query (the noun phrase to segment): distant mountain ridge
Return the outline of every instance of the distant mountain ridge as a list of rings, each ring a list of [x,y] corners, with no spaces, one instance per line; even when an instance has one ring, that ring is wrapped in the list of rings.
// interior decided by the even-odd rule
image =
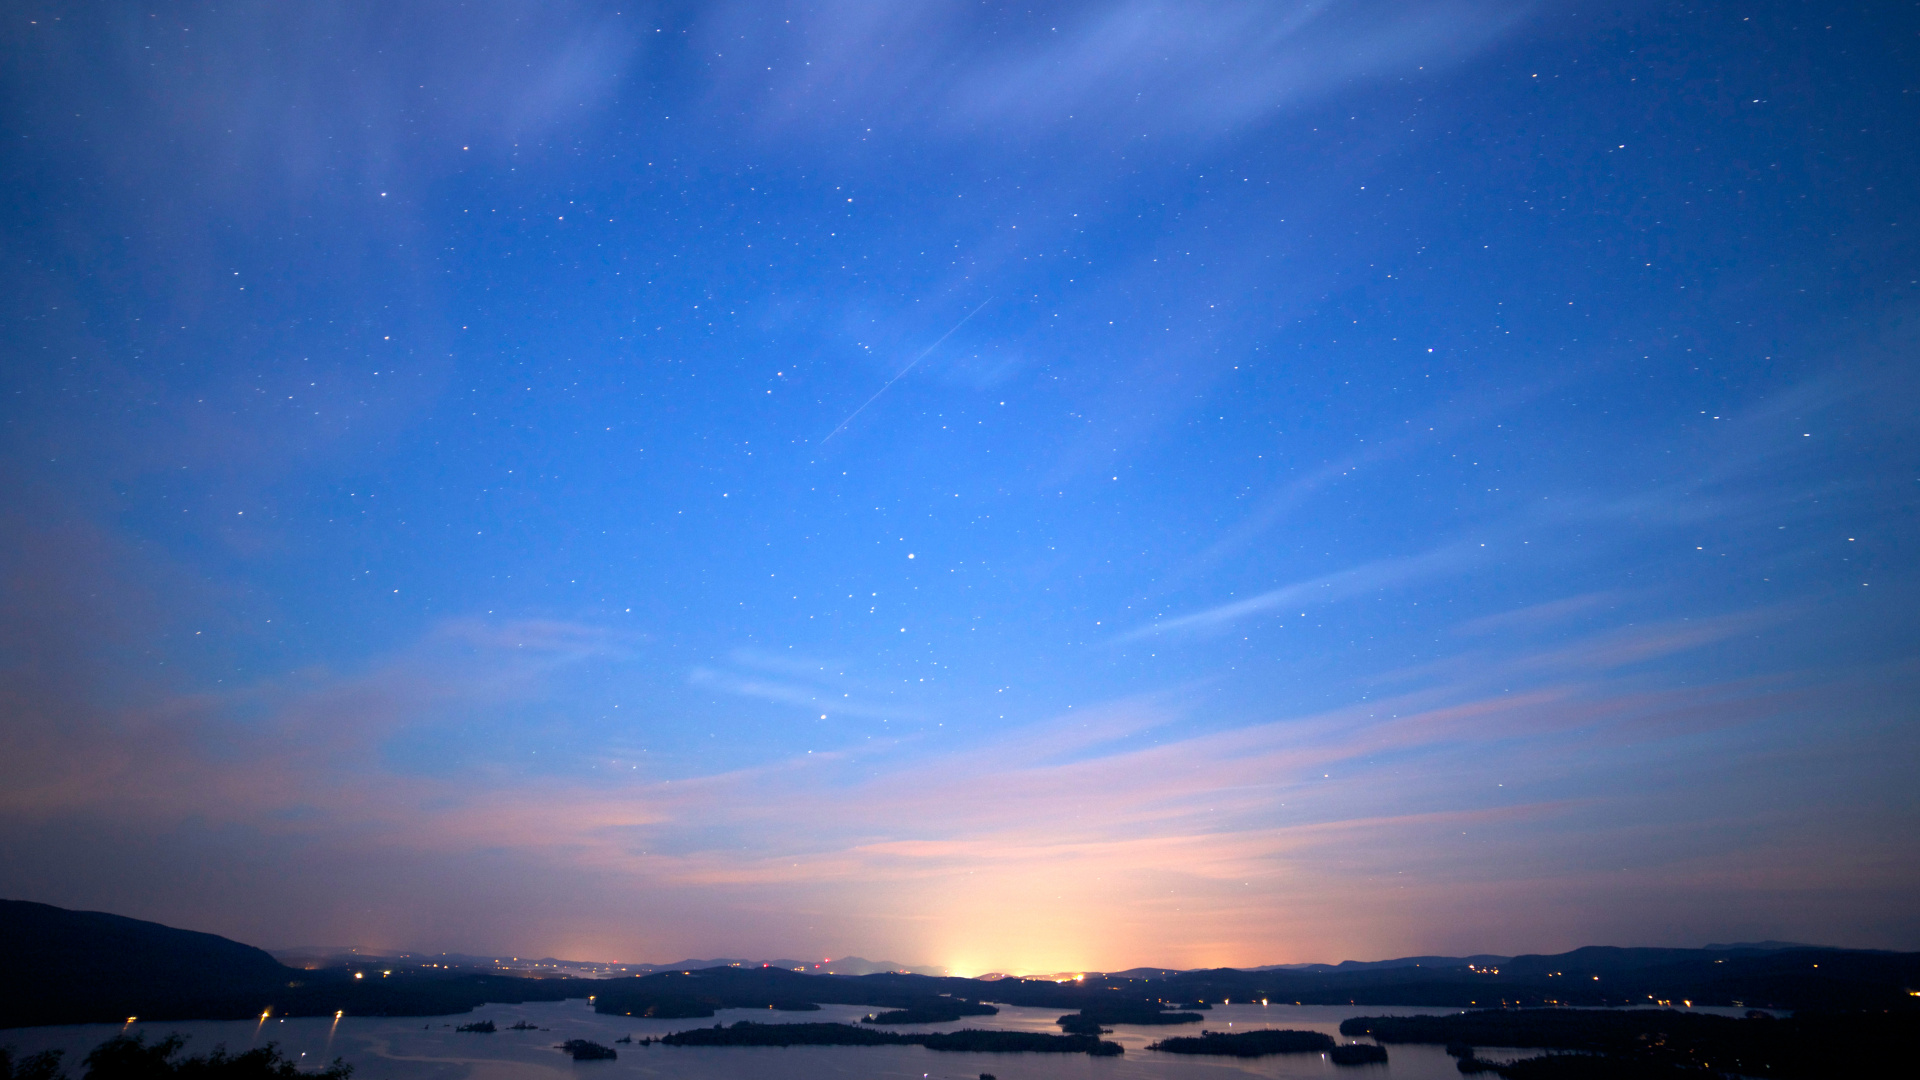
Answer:
[[[303,946],[268,950],[273,957],[293,967],[335,966],[348,963],[388,961],[414,963],[436,961],[456,966],[485,969],[497,966],[539,973],[539,968],[588,976],[608,973],[641,974],[721,968],[770,967],[793,971],[859,976],[882,973],[906,973],[939,977],[949,975],[945,968],[847,956],[814,962],[794,959],[691,958],[669,963],[565,960],[549,956],[537,958],[482,954],[389,952],[342,946]],[[1315,973],[1334,973],[1405,968],[1493,968],[1516,960],[1511,954],[1475,954],[1466,956],[1422,955],[1368,961],[1344,960],[1336,963],[1300,962],[1221,969],[1252,972],[1285,971]],[[995,972],[973,977],[987,981],[1015,978],[1059,981],[1089,974],[1135,979],[1167,978],[1212,970],[1142,966],[1116,971],[1067,972],[1016,976]],[[1885,950],[1840,950],[1836,947],[1770,940],[1750,943],[1716,943],[1703,946],[1702,951],[1757,953],[1824,949],[1871,953]],[[1682,954],[1697,950],[1668,950]]]
[[[1438,967],[1470,965],[1477,967],[1494,967],[1515,960],[1514,955],[1476,954],[1466,956],[1422,955],[1371,961],[1344,960],[1337,963],[1294,963],[1262,965],[1232,970],[1253,971],[1298,971],[1329,972],[1408,967]],[[1840,950],[1839,947],[1770,940],[1750,943],[1708,944],[1701,949],[1711,951],[1775,952],[1790,950],[1831,950],[1861,952],[1887,952],[1883,950]],[[1135,968],[1122,972],[1112,972],[1107,974],[1139,976],[1145,973],[1160,975],[1184,974],[1202,969]]]
[[[566,960],[549,956],[537,958],[457,953],[435,953],[393,952],[346,946],[297,946],[269,950],[272,956],[286,965],[310,970],[353,963],[386,961],[411,964],[436,963],[475,969],[509,968],[540,973],[545,970],[585,977],[598,977],[612,973],[639,974],[724,967],[775,967],[794,971],[823,972],[831,974],[860,975],[888,972],[940,976],[948,974],[945,968],[908,965],[892,961],[871,961],[856,955],[813,962],[786,958],[772,960],[736,958],[687,959],[671,963],[639,963],[604,961]]]
[[[772,967],[786,970],[857,976],[881,973],[906,973],[931,976],[946,976],[946,969],[937,967],[908,965],[893,961],[871,961],[855,955],[814,962],[790,959],[754,960],[737,959],[687,960],[669,964],[624,964],[620,966],[636,972],[685,971],[721,967]]]
[[[1555,955],[1410,957],[1379,961],[1191,970],[1151,968],[1032,977],[964,978],[910,973],[855,957],[826,961],[684,961],[677,965],[634,965],[610,974],[609,965],[509,957],[530,970],[492,971],[493,957],[463,969],[449,955],[382,957],[348,949],[341,964],[301,969],[285,965],[264,951],[226,938],[100,912],[77,912],[25,901],[0,901],[0,1027],[105,1022],[323,1015],[441,1015],[468,1011],[478,1005],[595,997],[599,1012],[694,1018],[733,1008],[811,1010],[824,1001],[910,1009],[964,1002],[1133,1013],[1258,1001],[1367,1006],[1718,1005],[1790,1009],[1913,1009],[1920,983],[1920,953],[1815,948],[1772,942],[1698,949],[1587,947]]]
[[[1238,970],[1267,971],[1343,972],[1413,967],[1459,967],[1469,965],[1480,967],[1496,966],[1513,958],[1489,953],[1463,957],[1436,956],[1416,956],[1374,961],[1342,961],[1336,964],[1310,963],[1268,965]]]

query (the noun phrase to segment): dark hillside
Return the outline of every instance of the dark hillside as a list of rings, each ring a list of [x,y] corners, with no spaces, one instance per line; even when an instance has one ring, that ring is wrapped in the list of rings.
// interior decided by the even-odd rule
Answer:
[[[0,1022],[7,1026],[124,1019],[139,1007],[212,1001],[251,991],[253,997],[304,975],[283,966],[263,950],[217,936],[99,912],[70,911],[45,904],[0,900]]]
[[[288,977],[290,971],[264,950],[212,934],[186,930],[102,912],[73,911],[28,901],[0,900],[0,970],[11,976],[28,973],[60,976],[76,983],[97,984],[134,980],[167,981],[186,987],[200,985],[210,989],[243,986],[269,986]]]
[[[395,972],[393,977],[356,978],[348,970],[309,971],[285,967],[263,950],[222,937],[104,913],[72,911],[25,901],[0,901],[0,1027],[119,1021],[134,1015],[146,1020],[241,1019],[269,1010],[275,1015],[437,1015],[464,1012],[483,1002],[514,1002],[588,996],[587,983],[573,980],[533,980],[486,974]]]

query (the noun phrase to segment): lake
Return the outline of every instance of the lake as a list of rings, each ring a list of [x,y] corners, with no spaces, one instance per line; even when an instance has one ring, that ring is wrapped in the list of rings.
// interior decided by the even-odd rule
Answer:
[[[1110,1038],[1127,1049],[1120,1058],[1094,1058],[1079,1054],[961,1054],[906,1047],[688,1048],[618,1044],[618,1061],[577,1063],[553,1046],[567,1039],[585,1038],[611,1046],[623,1035],[636,1039],[742,1019],[763,1022],[858,1022],[872,1007],[825,1005],[816,1013],[783,1013],[766,1010],[723,1010],[710,1019],[653,1020],[597,1015],[584,999],[564,1002],[482,1006],[469,1015],[423,1018],[311,1018],[29,1028],[0,1031],[0,1042],[25,1055],[49,1049],[65,1050],[68,1073],[78,1078],[87,1051],[124,1030],[157,1039],[175,1032],[188,1037],[186,1053],[204,1054],[220,1043],[235,1052],[272,1041],[305,1068],[318,1068],[338,1055],[355,1067],[355,1080],[629,1080],[664,1076],[686,1080],[835,1080],[852,1077],[915,1080],[976,1080],[982,1072],[1008,1080],[1216,1080],[1347,1077],[1359,1080],[1459,1080],[1454,1061],[1438,1046],[1392,1045],[1387,1066],[1336,1067],[1317,1053],[1251,1059],[1204,1058],[1148,1052],[1145,1045],[1166,1036],[1272,1028],[1322,1031],[1337,1038],[1339,1022],[1355,1015],[1445,1014],[1455,1009],[1369,1006],[1216,1005],[1201,1023],[1160,1027],[1116,1025]],[[1000,1006],[999,1015],[943,1024],[890,1026],[882,1030],[909,1032],[948,1031],[968,1027],[1060,1033],[1054,1021],[1064,1010]],[[455,1025],[491,1019],[501,1030],[493,1034],[456,1033]],[[506,1030],[523,1020],[543,1030]],[[1485,1056],[1523,1056],[1538,1051],[1493,1052]],[[1738,1015],[1740,1010],[1701,1009],[1697,1011]]]

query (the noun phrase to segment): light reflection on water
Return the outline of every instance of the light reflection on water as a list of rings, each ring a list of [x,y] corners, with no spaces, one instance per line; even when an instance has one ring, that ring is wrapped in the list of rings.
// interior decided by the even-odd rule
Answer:
[[[1354,1015],[1445,1014],[1456,1009],[1372,1006],[1216,1005],[1199,1024],[1161,1027],[1116,1026],[1109,1038],[1127,1049],[1121,1058],[1095,1058],[1078,1054],[960,1054],[905,1047],[680,1048],[620,1044],[618,1061],[577,1063],[553,1047],[567,1039],[583,1038],[609,1045],[622,1036],[640,1038],[743,1019],[764,1022],[858,1022],[872,1007],[825,1005],[818,1012],[786,1013],[763,1010],[725,1010],[706,1020],[654,1020],[596,1015],[586,1001],[482,1006],[469,1015],[423,1018],[311,1018],[31,1028],[0,1031],[0,1042],[25,1055],[48,1049],[65,1050],[68,1073],[78,1077],[86,1052],[121,1031],[144,1031],[151,1040],[176,1032],[188,1037],[186,1053],[203,1054],[222,1043],[235,1052],[272,1041],[304,1068],[317,1069],[338,1055],[355,1066],[355,1080],[625,1080],[669,1076],[679,1080],[836,1080],[843,1077],[975,1080],[983,1072],[1007,1080],[1215,1080],[1346,1077],[1355,1080],[1456,1080],[1460,1075],[1440,1046],[1391,1045],[1386,1066],[1339,1067],[1315,1053],[1251,1059],[1196,1058],[1145,1051],[1146,1044],[1171,1035],[1277,1028],[1321,1031],[1338,1038],[1338,1023]],[[1064,1010],[1000,1006],[1000,1015],[944,1024],[891,1026],[885,1030],[920,1032],[974,1027],[1059,1033],[1054,1021]],[[492,1035],[454,1032],[455,1025],[490,1019],[501,1029]],[[1503,1057],[1536,1053],[1493,1049],[1483,1056]],[[507,1031],[522,1020],[544,1030]],[[1744,1010],[1694,1009],[1736,1016]]]

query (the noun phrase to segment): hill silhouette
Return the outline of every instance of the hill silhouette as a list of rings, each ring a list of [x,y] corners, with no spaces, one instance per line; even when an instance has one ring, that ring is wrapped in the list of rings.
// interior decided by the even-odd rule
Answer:
[[[222,937],[101,912],[72,911],[45,904],[10,900],[0,901],[0,1016],[9,1026],[82,1021],[108,1021],[152,1011],[163,1000],[185,1008],[250,992],[255,995],[299,977],[263,950]]]
[[[188,988],[218,989],[270,985],[285,978],[289,970],[264,950],[212,934],[186,930],[102,912],[76,911],[28,901],[0,900],[0,959],[12,970],[60,975],[75,982],[101,984],[168,978]]]
[[[377,971],[307,971],[284,966],[263,950],[218,936],[100,912],[74,911],[28,901],[0,900],[0,1027],[121,1021],[132,1015],[144,1020],[241,1019],[270,1012],[274,1015],[441,1015],[468,1011],[483,1002],[518,1002],[588,996],[588,981],[568,979],[526,979],[492,975],[396,969],[391,977]]]

